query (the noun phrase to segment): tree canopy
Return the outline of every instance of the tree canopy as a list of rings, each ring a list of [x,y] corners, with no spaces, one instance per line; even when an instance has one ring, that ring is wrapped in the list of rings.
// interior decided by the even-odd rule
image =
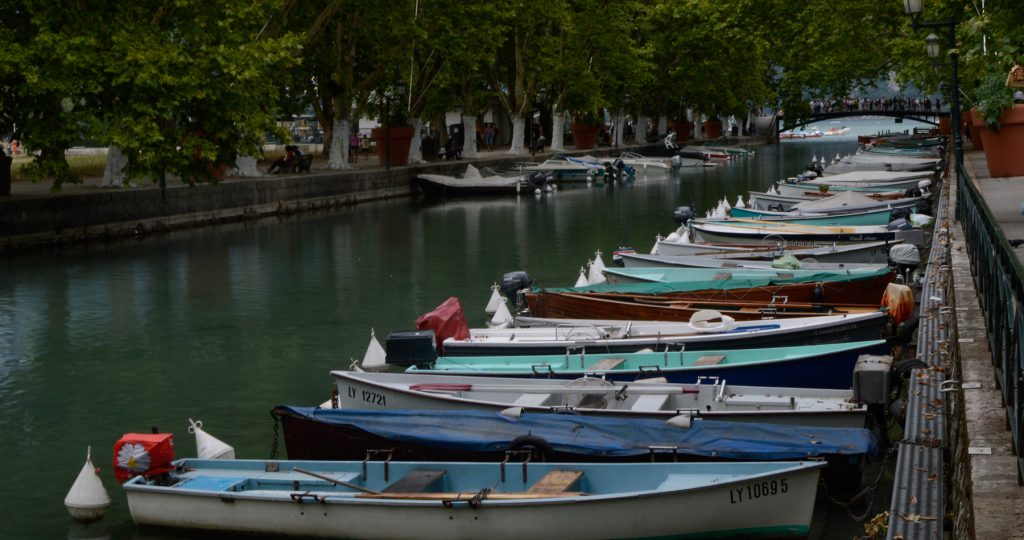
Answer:
[[[78,140],[118,146],[127,158],[129,176],[157,180],[173,174],[193,183],[212,180],[239,155],[255,155],[278,118],[310,106],[331,138],[336,125],[345,130],[361,115],[382,116],[384,102],[393,105],[389,118],[416,123],[454,109],[469,117],[499,106],[516,124],[532,114],[542,92],[557,111],[593,116],[603,109],[619,111],[628,101],[633,112],[678,118],[693,110],[707,116],[741,115],[763,106],[786,109],[787,117],[807,115],[809,97],[842,97],[889,75],[927,91],[948,90],[948,69],[934,66],[924,52],[924,30],[914,30],[899,0],[728,0],[624,0],[613,2],[594,0],[464,0],[402,0],[380,4],[330,0],[140,0],[136,2],[47,3],[30,0],[0,0],[0,39],[5,43],[0,64],[0,134],[19,138],[36,157],[27,171],[60,183],[77,180],[69,173],[63,151]],[[969,101],[978,79],[1022,61],[1024,39],[1019,0],[988,0],[984,7],[955,0],[927,0],[923,19],[954,21],[961,64],[961,88]],[[401,79],[410,90],[403,100],[382,100]]]

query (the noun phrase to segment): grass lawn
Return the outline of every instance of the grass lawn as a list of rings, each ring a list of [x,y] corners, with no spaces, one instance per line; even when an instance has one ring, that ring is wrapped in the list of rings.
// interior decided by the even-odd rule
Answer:
[[[98,177],[103,175],[106,157],[105,155],[73,155],[67,157],[71,172],[76,175],[83,177]],[[12,165],[12,182],[30,182],[31,178],[21,172],[21,168],[31,162],[32,157],[22,154],[14,158]]]

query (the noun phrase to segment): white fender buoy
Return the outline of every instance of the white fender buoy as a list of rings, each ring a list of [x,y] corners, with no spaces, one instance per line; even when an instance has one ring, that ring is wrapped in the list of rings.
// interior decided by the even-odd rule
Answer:
[[[574,286],[577,287],[583,287],[589,285],[588,281],[585,267],[581,267],[580,269],[578,278]]]
[[[590,267],[588,277],[588,283],[591,285],[595,285],[603,283],[607,280],[606,279],[602,272],[606,267],[601,257],[601,251],[597,249],[594,260],[590,263]]]
[[[536,196],[540,196],[542,194],[542,190],[540,188],[536,188],[534,191],[534,195]]]
[[[682,244],[688,244],[692,243],[690,238],[689,229],[686,229],[680,237],[677,243]]]
[[[691,415],[687,414],[681,414],[666,420],[666,423],[674,427],[686,429],[690,428],[692,424],[692,419]]]
[[[551,185],[546,185],[545,188],[545,192],[548,193],[552,193],[553,191],[553,189]]]
[[[94,466],[91,460],[91,447],[88,447],[86,461],[66,497],[64,503],[71,517],[77,521],[87,523],[99,520],[104,516],[111,503],[110,498],[99,476],[99,469]]]
[[[663,239],[660,234],[656,235],[656,240],[650,252],[651,255],[657,255],[659,250],[659,244]],[[1024,214],[1024,206],[1022,206],[1022,214]]]
[[[815,163],[817,162],[817,158],[816,154],[813,154],[812,156],[811,163]]]
[[[497,311],[498,307],[501,302],[500,287],[495,283],[491,286],[492,293],[488,302],[485,308],[485,313],[489,315],[493,315]]]
[[[824,153],[820,159],[819,163],[824,166],[826,163],[824,155]]]
[[[737,196],[739,197],[738,198],[736,204],[733,206],[736,208],[746,208],[746,204],[743,199],[742,194]]]
[[[722,204],[726,213],[730,210],[732,209],[732,207],[729,203],[727,198],[723,196],[722,203]]]
[[[665,241],[670,242],[678,242],[680,238],[680,234],[678,232],[674,231],[668,235],[665,239]]]
[[[503,297],[496,312],[488,324],[492,327],[505,327],[513,321],[512,315],[507,306],[507,299]]]
[[[556,184],[550,184],[550,188],[551,187],[553,191],[558,191],[558,185]]]
[[[590,174],[589,173],[586,177],[586,182],[588,185],[593,183],[594,179],[594,177]]]
[[[375,336],[375,331],[371,327],[371,338],[366,352],[359,367],[366,371],[379,372],[387,370],[389,366],[386,362],[386,352]]]
[[[234,448],[209,434],[203,430],[201,421],[193,421],[190,417],[189,422],[188,432],[195,435],[197,451],[197,457],[200,459],[221,459],[230,460],[235,459],[235,452]]]

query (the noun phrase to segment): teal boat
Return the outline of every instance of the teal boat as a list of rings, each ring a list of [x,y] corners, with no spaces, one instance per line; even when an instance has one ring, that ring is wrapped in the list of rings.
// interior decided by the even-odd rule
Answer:
[[[741,349],[737,350],[669,351],[646,353],[586,353],[557,355],[437,357],[430,367],[410,366],[406,373],[461,375],[465,376],[478,375],[509,377],[547,377],[577,379],[592,373],[608,380],[625,381],[662,376],[670,383],[696,383],[698,377],[717,377],[732,384],[782,387],[848,389],[852,387],[852,374],[857,357],[863,354],[886,354],[892,349],[885,340],[864,341],[776,348]]]
[[[850,226],[873,225],[887,225],[891,220],[892,209],[888,207],[856,212],[821,214],[763,210],[752,208],[740,208],[734,207],[730,212],[731,217],[740,218],[824,226]]]
[[[314,538],[410,539],[437,540],[484,538],[491,540],[545,539],[580,540],[595,538],[698,538],[805,537],[809,531],[823,461],[787,462],[613,463],[486,463],[393,461],[389,459],[372,461],[184,460],[169,463],[167,475],[136,476],[123,485],[132,518],[135,524],[209,531]]]
[[[856,268],[822,269],[726,268],[721,269],[707,268],[632,267],[628,268],[605,268],[603,272],[609,284],[649,283],[678,284],[697,282],[706,288],[731,288],[728,282],[733,280],[745,286],[752,281],[769,280],[773,283],[798,282],[826,282],[847,281],[859,278],[869,278],[883,277],[892,273],[891,268],[884,266],[869,266]],[[718,281],[713,286],[705,287],[708,281]]]

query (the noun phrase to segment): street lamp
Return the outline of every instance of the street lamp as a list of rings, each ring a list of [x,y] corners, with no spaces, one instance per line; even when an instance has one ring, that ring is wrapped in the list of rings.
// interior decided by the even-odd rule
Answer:
[[[386,149],[385,166],[386,170],[390,169],[391,154],[390,143],[391,138],[390,127],[390,118],[392,101],[397,100],[400,104],[402,98],[405,94],[406,90],[406,84],[399,78],[395,84],[393,93],[385,92],[383,97],[385,104],[385,139]]]
[[[923,9],[922,0],[903,0],[904,9],[906,14],[911,16],[912,28],[916,30],[920,28],[943,28],[947,30],[947,45],[949,49],[950,62],[935,65],[949,65],[951,69],[951,105],[950,115],[955,157],[958,164],[963,163],[963,146],[961,132],[961,122],[959,92],[958,63],[958,53],[956,45],[956,20],[929,22],[922,22],[917,20]],[[929,57],[934,59],[939,56],[940,37],[931,32],[926,39],[926,51]]]

